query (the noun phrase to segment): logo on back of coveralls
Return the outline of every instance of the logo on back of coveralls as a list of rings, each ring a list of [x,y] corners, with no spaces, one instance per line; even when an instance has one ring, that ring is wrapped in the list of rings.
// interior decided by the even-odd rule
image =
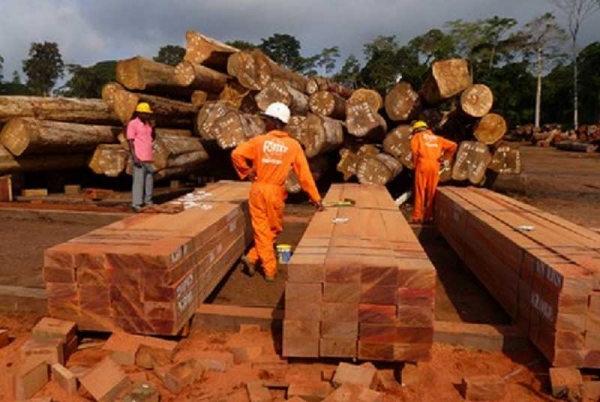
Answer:
[[[436,148],[439,146],[437,139],[437,136],[433,134],[426,133],[422,135],[425,143],[425,147]]]
[[[288,147],[281,142],[274,140],[266,140],[263,144],[262,152],[263,151],[262,163],[269,164],[275,164],[279,165],[283,163],[283,156],[288,152]]]

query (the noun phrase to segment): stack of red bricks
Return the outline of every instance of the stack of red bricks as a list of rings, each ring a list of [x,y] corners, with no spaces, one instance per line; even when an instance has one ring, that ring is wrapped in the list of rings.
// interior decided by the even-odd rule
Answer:
[[[187,324],[197,308],[214,289],[242,254],[251,238],[247,201],[249,188],[247,183],[228,182],[211,185],[175,200],[172,204],[183,204],[184,211],[176,214],[152,213],[135,215],[48,249],[44,256],[44,277],[48,298],[48,311],[51,316],[76,321],[82,330],[112,330],[117,328],[136,333],[167,335],[177,334]]]
[[[283,355],[291,357],[329,357],[387,361],[417,361],[429,359],[433,335],[436,272],[405,219],[384,187],[350,184],[332,185],[323,202],[328,203],[350,198],[356,202],[354,207],[329,207],[323,212],[314,215],[290,262],[285,294],[285,313],[283,339]]]
[[[513,199],[484,189],[444,187],[438,190],[436,205],[436,220],[440,231],[472,271],[529,338],[554,366],[600,368],[600,235],[592,231]]]

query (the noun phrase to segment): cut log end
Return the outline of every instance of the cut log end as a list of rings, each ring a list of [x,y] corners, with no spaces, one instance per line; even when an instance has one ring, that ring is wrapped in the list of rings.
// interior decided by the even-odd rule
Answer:
[[[185,87],[189,86],[194,82],[195,76],[194,67],[192,63],[187,61],[180,62],[175,68],[175,75],[174,80],[180,85]]]
[[[485,144],[491,145],[496,143],[503,138],[507,130],[506,120],[502,116],[493,113],[489,113],[482,118],[476,125],[473,133],[476,139]]]
[[[28,134],[28,122],[34,125],[35,121],[30,119],[22,119],[19,118],[15,119],[11,119],[4,127],[0,135],[0,139],[3,146],[15,156],[19,156],[23,154],[25,150],[29,147],[30,137]]]
[[[466,114],[474,118],[480,118],[488,114],[492,107],[494,99],[492,91],[486,85],[480,84],[476,84],[469,87],[462,93],[460,101],[461,110]]]
[[[392,90],[385,96],[385,110],[390,119],[397,121],[403,121],[412,120],[419,112],[421,108],[421,102],[419,96],[409,83],[404,82],[400,82],[392,88]]]

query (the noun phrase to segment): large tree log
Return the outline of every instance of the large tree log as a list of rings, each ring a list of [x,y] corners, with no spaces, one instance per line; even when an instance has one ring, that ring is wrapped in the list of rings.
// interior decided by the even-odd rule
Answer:
[[[69,123],[37,120],[32,118],[17,118],[9,121],[4,127],[0,135],[0,141],[13,155],[18,156],[25,154],[42,153],[61,153],[91,151],[99,144],[116,142],[117,135],[121,131],[121,127],[97,126]]]
[[[492,159],[492,157],[487,145],[481,142],[473,141],[464,141],[459,145],[452,173],[452,178],[457,181],[469,180],[473,184],[478,185],[482,183],[485,177],[486,170]]]
[[[305,91],[309,96],[319,91],[325,91],[332,92],[340,96],[345,99],[349,99],[352,94],[352,90],[338,83],[325,78],[319,77],[308,78],[306,85]]]
[[[376,155],[380,153],[380,152],[375,146],[368,144],[361,146],[356,152],[354,149],[346,147],[343,148],[339,151],[340,155],[340,160],[336,166],[336,170],[342,173],[344,181],[348,181],[352,176],[356,175],[358,161],[361,156]]]
[[[515,145],[505,143],[501,143],[496,147],[491,161],[488,167],[491,170],[497,173],[504,174],[520,174],[522,171],[522,165],[519,147]]]
[[[598,149],[598,145],[577,141],[562,141],[555,145],[557,149],[566,151],[590,153],[594,152]]]
[[[223,149],[229,149],[233,148],[249,139],[261,134],[265,133],[265,126],[263,121],[259,116],[248,114],[244,114],[237,110],[231,110],[214,122],[214,136],[219,147]]]
[[[227,65],[227,70],[228,74],[236,78],[241,85],[249,89],[259,91],[266,87],[272,79],[271,63],[267,56],[257,49],[237,52],[229,57]]]
[[[448,60],[437,61],[433,63],[428,76],[425,81],[420,91],[421,98],[429,105],[436,106],[457,95],[471,85],[471,77],[469,72],[467,60],[461,59],[450,59]]]
[[[288,106],[293,114],[300,115],[305,115],[308,111],[309,100],[307,95],[297,90],[286,82],[278,79],[274,79],[263,89],[255,96],[256,104],[260,110],[265,111],[270,104],[274,102],[281,102]]]
[[[299,128],[294,135],[297,140],[304,146],[305,152],[308,158],[312,158],[322,153],[340,148],[344,142],[343,133],[343,127],[341,122],[330,118],[313,114],[309,114],[301,123]]]
[[[433,108],[429,109],[425,109],[420,112],[418,116],[418,119],[426,122],[430,129],[434,131],[438,130],[443,119],[443,114],[438,109]]]
[[[240,50],[214,39],[191,30],[186,32],[186,52],[184,60],[200,65],[204,65],[219,71],[225,72],[227,68],[227,63],[230,55]]]
[[[357,137],[365,137],[374,140],[382,140],[387,131],[387,124],[385,120],[367,101],[359,103],[348,103],[347,109],[346,122],[347,129],[349,133]]]
[[[480,118],[489,113],[492,107],[494,99],[492,91],[486,85],[480,84],[476,84],[470,86],[463,91],[460,98],[460,109],[463,114],[473,118]]]
[[[333,118],[343,120],[346,116],[346,100],[340,96],[332,92],[324,91],[318,91],[310,96],[309,101],[310,110],[314,113]]]
[[[115,94],[120,90],[124,89],[122,85],[116,82],[109,82],[103,86],[101,93],[101,97],[103,101],[107,104],[113,114],[114,114],[114,102]],[[115,113],[116,122],[118,118]]]
[[[118,122],[118,118],[110,109],[106,102],[102,100],[90,99],[60,98],[16,96],[0,96],[0,123],[4,123],[13,118],[26,117],[32,117],[43,120],[50,120],[77,123],[100,124],[113,124]]]
[[[281,80],[286,82],[298,91],[304,93],[306,89],[306,87],[308,80],[307,78],[280,65],[275,62],[267,56],[265,56],[269,63],[270,67],[271,74],[271,78]]]
[[[192,137],[192,130],[177,129],[173,129],[155,128],[155,134],[157,139],[168,137]],[[122,148],[129,151],[129,145],[126,137],[125,128],[118,134],[117,139]]]
[[[229,79],[229,76],[204,66],[187,61],[183,61],[175,67],[175,80],[180,86],[189,88],[195,90],[200,90],[215,94],[219,94],[225,87]]]
[[[302,143],[302,138],[304,134],[303,122],[306,120],[306,116],[291,116],[289,121],[284,131],[288,133],[297,140]]]
[[[476,139],[484,143],[489,145],[497,143],[505,134],[507,130],[506,120],[502,116],[493,113],[489,113],[482,118],[476,125],[473,131],[473,133]]]
[[[198,108],[193,106],[192,104],[156,96],[139,93],[130,92],[124,89],[117,89],[114,94],[113,107],[119,119],[123,124],[127,124],[131,119],[139,102],[145,102],[149,103],[153,111],[152,118],[158,127],[192,127],[192,121],[198,112]]]
[[[409,125],[400,125],[387,134],[383,142],[383,148],[385,152],[393,156],[401,162],[406,168],[413,169],[414,167],[410,144],[412,137],[412,127]]]
[[[77,154],[73,153],[65,154],[49,154],[33,155],[15,158],[7,149],[0,145],[0,173],[3,174],[21,172],[30,172],[56,170],[82,168],[86,166],[90,154]]]
[[[394,121],[406,121],[414,119],[418,114],[421,108],[421,102],[419,96],[409,83],[405,82],[400,82],[393,87],[388,93],[385,98],[385,109],[389,118]]]
[[[190,101],[193,106],[198,108],[199,110],[209,99],[209,95],[206,91],[197,90],[192,93],[192,94],[190,98]]]
[[[206,152],[199,139],[195,137],[173,136],[165,135],[157,136],[153,149],[154,157],[154,166],[156,170],[160,170],[169,167],[169,160],[178,156],[192,152]]]
[[[111,177],[118,177],[125,169],[129,159],[129,152],[123,149],[120,144],[99,144],[96,148],[88,165],[93,172],[97,174],[102,174]]]
[[[380,153],[376,155],[363,155],[358,158],[356,175],[360,184],[368,184],[385,185],[399,175],[402,170],[403,166],[400,161],[391,156],[384,153]]]
[[[217,100],[223,101],[233,108],[237,109],[245,113],[258,113],[260,110],[255,100],[256,92],[248,89],[243,86],[236,81],[234,79],[228,83],[220,94]]]
[[[320,155],[315,158],[308,159],[309,167],[314,180],[317,181],[326,173],[329,168],[329,164],[328,159],[325,155]],[[292,168],[285,184],[285,188],[288,193],[299,193],[303,190],[297,176]]]
[[[222,117],[231,111],[236,110],[230,106],[226,101],[212,101],[207,103],[200,109],[195,122],[195,131],[205,140],[212,140],[216,139],[215,134],[215,122]]]
[[[361,103],[366,102],[376,111],[380,110],[384,106],[384,102],[382,96],[377,92],[373,90],[361,88],[353,92],[351,96],[348,100],[348,105],[353,104],[357,104]]]
[[[194,90],[181,85],[176,78],[175,67],[140,57],[133,58],[119,61],[116,68],[116,75],[117,81],[129,90],[142,91],[157,94],[163,94],[187,96],[191,95]]]

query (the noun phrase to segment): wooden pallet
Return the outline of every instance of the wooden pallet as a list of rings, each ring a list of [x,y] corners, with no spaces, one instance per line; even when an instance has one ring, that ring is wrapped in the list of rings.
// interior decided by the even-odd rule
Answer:
[[[508,197],[484,189],[443,187],[439,189],[436,204],[436,220],[438,228],[458,254],[505,310],[554,366],[568,366],[600,368],[600,235],[563,219]],[[533,230],[521,231],[529,225]]]
[[[388,361],[417,361],[429,358],[433,334],[434,307],[436,274],[433,267],[408,224],[384,187],[349,184],[332,185],[324,201],[328,203],[348,198],[356,200],[354,207],[334,207],[315,214],[296,249],[288,267],[288,278],[285,294],[285,318],[283,326],[283,355],[291,357],[330,357]]]
[[[184,205],[184,211],[176,214],[137,214],[46,250],[44,257],[44,277],[48,299],[48,313],[55,317],[77,321],[79,328],[86,330],[112,330],[119,328],[130,332],[163,335],[175,335],[187,324],[200,304],[204,301],[243,253],[252,236],[247,205],[249,184],[230,182],[211,185],[175,200],[170,203]]]

